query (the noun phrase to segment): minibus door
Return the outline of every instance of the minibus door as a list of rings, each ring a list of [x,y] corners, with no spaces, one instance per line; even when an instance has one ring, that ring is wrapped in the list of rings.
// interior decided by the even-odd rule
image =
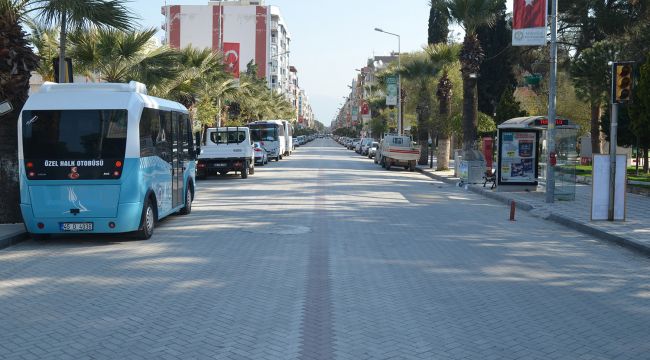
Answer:
[[[182,204],[183,198],[183,162],[182,158],[183,153],[182,144],[182,136],[179,126],[181,118],[179,113],[174,112],[172,115],[172,145],[173,149],[172,158],[172,207],[176,207]]]

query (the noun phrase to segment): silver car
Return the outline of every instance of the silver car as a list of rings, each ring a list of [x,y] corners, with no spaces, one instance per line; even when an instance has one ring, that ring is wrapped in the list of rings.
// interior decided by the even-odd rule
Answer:
[[[258,141],[253,144],[254,150],[255,160],[255,164],[259,164],[263,166],[268,163],[268,155],[266,151],[261,145]]]
[[[377,149],[379,145],[379,143],[375,141],[373,141],[369,146],[367,152],[367,154],[368,158],[372,158],[375,157]]]

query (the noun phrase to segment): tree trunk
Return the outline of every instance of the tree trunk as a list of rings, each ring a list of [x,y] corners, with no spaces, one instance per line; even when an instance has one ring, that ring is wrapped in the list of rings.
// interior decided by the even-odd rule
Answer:
[[[449,168],[449,162],[451,150],[451,140],[448,134],[439,134],[438,143],[437,165],[436,169],[437,171],[448,170]]]
[[[30,72],[38,67],[38,59],[26,39],[26,35],[18,23],[14,13],[0,13],[0,93],[0,99],[9,101],[14,110],[10,113],[0,117],[0,200],[0,223],[14,223],[23,221],[20,210],[20,191],[18,173],[18,154],[17,123],[19,114],[28,96]]]
[[[601,106],[600,101],[591,103],[591,129],[590,133],[591,135],[591,140],[592,154],[601,154],[600,147],[600,126]]]
[[[637,176],[639,176],[640,150],[640,137],[641,136],[637,135],[636,144],[636,162],[635,171]]]
[[[0,205],[0,223],[17,223],[22,221],[20,209],[20,188],[18,178],[18,172],[17,135],[17,121],[19,112],[15,111],[0,119],[0,197],[2,201]]]
[[[63,10],[61,16],[60,42],[59,57],[59,77],[58,82],[62,84],[67,82],[66,75],[66,68],[67,68],[65,60],[66,42],[67,35],[66,33],[67,19],[67,15],[65,10]]]
[[[650,173],[650,169],[648,161],[649,159],[649,149],[647,146],[643,148],[644,154],[644,162],[643,169],[645,173]]]
[[[463,129],[463,149],[465,151],[474,149],[475,142],[477,137],[478,115],[477,83],[475,78],[463,77],[463,121],[462,125]]]
[[[421,108],[418,112],[418,141],[420,144],[420,157],[418,161],[418,165],[428,165],[428,147],[429,129],[427,121],[429,113],[427,108]]]

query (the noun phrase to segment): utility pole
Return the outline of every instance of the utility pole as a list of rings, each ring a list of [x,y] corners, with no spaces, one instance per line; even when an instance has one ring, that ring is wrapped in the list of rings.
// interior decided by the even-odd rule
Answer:
[[[609,189],[608,219],[610,221],[614,220],[616,181],[616,170],[617,166],[616,162],[617,148],[617,138],[618,116],[618,104],[614,100],[611,105],[612,106],[611,113],[610,138],[610,166]],[[613,65],[613,69],[615,69],[615,65]]]
[[[389,32],[379,28],[375,28],[375,32],[376,31],[384,33],[397,37],[398,41],[398,70],[397,74],[398,78],[398,88],[397,95],[398,93],[397,103],[398,131],[399,135],[403,135],[403,127],[402,110],[401,112],[402,106],[402,98],[401,77],[400,73],[401,69],[401,36],[395,33]]]
[[[401,37],[398,35],[396,35],[398,39],[398,134],[401,135],[403,134],[403,126],[402,105],[402,101],[401,72]]]
[[[547,136],[546,140],[547,154],[546,163],[547,161],[546,188],[546,203],[553,203],[555,195],[555,171],[553,163],[555,163],[555,137],[556,115],[556,100],[557,78],[557,10],[558,0],[551,0],[551,32],[550,55],[550,73],[549,96],[548,121]]]

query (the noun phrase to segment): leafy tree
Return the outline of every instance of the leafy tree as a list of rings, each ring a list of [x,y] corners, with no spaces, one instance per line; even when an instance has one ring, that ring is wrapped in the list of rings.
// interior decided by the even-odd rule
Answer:
[[[601,41],[577,55],[571,63],[570,70],[571,78],[576,88],[576,93],[581,100],[589,102],[591,118],[590,124],[591,134],[592,151],[596,154],[600,153],[600,140],[601,128],[600,123],[602,103],[606,100],[611,80],[610,69],[607,62],[617,58],[619,51],[619,46],[614,43],[607,41]]]
[[[506,121],[513,118],[526,116],[529,114],[521,108],[521,104],[514,97],[514,88],[506,88],[496,108],[496,114],[494,119],[497,126]]]
[[[439,43],[447,43],[448,39],[449,27],[449,19],[446,12],[441,10],[440,0],[436,0],[430,3],[430,7],[431,6],[428,23],[428,44],[432,45]]]
[[[576,0],[572,1],[562,1],[558,2],[559,27],[558,32],[560,43],[579,54],[584,50],[592,47],[594,43],[605,40],[620,33],[621,29],[625,29],[631,24],[637,24],[647,14],[648,6],[648,1],[624,0],[606,0],[602,1],[590,0]]]
[[[387,124],[385,116],[381,115],[380,116],[372,117],[370,124],[371,133],[374,138],[380,138],[387,130]]]
[[[442,4],[442,10],[446,10],[450,20],[460,25],[465,31],[465,36],[460,54],[461,70],[463,77],[463,150],[471,150],[474,146],[477,136],[478,114],[477,83],[481,65],[486,57],[477,34],[479,26],[494,26],[497,19],[496,12],[503,0],[444,0]]]
[[[629,105],[630,109],[631,119],[630,128],[636,138],[635,143],[638,152],[641,147],[643,149],[644,165],[643,171],[647,173],[650,172],[648,161],[648,154],[650,147],[650,58],[640,67],[640,76],[634,94],[634,102]]]
[[[485,55],[485,60],[481,65],[481,71],[477,86],[478,94],[478,110],[484,113],[491,115],[495,113],[497,105],[506,89],[514,87],[517,83],[513,71],[515,58],[513,49],[510,45],[512,40],[512,31],[506,18],[506,6],[505,1],[500,3],[497,12],[498,16],[494,26],[480,26],[477,30],[477,36]]]

